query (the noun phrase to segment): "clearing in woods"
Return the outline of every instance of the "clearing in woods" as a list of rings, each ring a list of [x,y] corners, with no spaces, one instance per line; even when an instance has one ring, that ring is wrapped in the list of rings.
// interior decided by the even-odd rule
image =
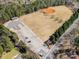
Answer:
[[[71,10],[65,6],[57,6],[53,7],[49,7],[44,9],[41,9],[37,11],[30,14],[24,15],[20,17],[21,21],[31,29],[38,37],[42,39],[42,40],[44,43],[47,39],[48,41],[49,36],[53,34],[57,29],[63,25],[63,22],[64,24],[66,20],[67,22],[72,14],[73,14]]]

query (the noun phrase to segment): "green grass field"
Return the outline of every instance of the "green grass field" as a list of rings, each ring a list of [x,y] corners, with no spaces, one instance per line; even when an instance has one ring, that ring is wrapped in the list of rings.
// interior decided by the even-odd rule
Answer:
[[[2,55],[2,58],[0,59],[11,59],[15,56],[19,54],[19,52],[15,49],[14,49],[10,52],[4,54],[6,55]]]

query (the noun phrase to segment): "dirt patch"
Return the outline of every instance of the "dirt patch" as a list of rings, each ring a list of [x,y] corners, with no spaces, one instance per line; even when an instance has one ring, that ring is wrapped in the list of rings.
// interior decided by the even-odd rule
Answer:
[[[48,41],[49,36],[53,34],[58,28],[62,26],[63,23],[69,19],[72,14],[73,14],[71,10],[65,6],[55,6],[57,7],[52,7],[55,11],[55,12],[50,14],[49,16],[49,14],[45,14],[40,11],[42,10],[40,10],[36,12],[30,13],[32,14],[25,15],[20,17],[21,21],[25,23],[38,37],[42,39],[42,40],[44,43],[47,39]],[[60,21],[61,21],[61,22],[60,23]]]
[[[54,10],[53,7],[50,7],[43,9],[40,11],[46,14],[51,14],[55,12],[55,8]]]

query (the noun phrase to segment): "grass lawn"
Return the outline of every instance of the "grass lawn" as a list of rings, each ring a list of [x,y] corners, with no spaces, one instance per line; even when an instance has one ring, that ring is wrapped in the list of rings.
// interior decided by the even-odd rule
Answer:
[[[3,54],[1,59],[11,59],[18,54],[20,53],[15,49],[14,48],[11,52],[5,53],[5,54],[4,56]]]

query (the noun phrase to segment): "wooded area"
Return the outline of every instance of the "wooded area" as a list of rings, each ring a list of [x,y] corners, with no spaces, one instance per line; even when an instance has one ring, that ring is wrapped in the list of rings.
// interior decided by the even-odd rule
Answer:
[[[0,8],[0,20],[11,20],[11,18],[15,17],[19,17],[19,16],[33,12],[38,10],[42,8],[47,8],[45,7],[52,6],[63,5],[67,2],[64,0],[65,1],[61,0],[42,0],[44,1],[40,0],[36,0],[35,2],[28,4],[24,3],[26,4],[20,4],[20,1],[19,4],[13,3],[4,4],[2,5],[1,3]]]
[[[26,45],[26,44],[21,41],[19,41],[19,39],[17,35],[15,35],[17,34],[11,31],[1,24],[0,25],[0,59],[5,51],[6,54],[14,49],[15,49],[19,52],[21,53],[23,59],[28,59],[26,58],[31,59],[29,58],[34,59],[39,59],[38,56],[31,51],[30,50]]]
[[[9,31],[9,29],[8,29],[2,25],[0,25],[0,56],[1,56],[3,52],[9,52],[13,49],[15,45],[18,41],[18,39],[17,35],[13,32]]]

